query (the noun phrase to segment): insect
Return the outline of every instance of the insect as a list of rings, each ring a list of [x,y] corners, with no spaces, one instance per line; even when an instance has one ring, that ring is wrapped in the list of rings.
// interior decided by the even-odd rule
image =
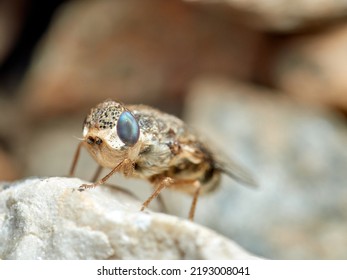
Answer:
[[[223,159],[220,155],[216,153],[181,120],[174,116],[167,114],[148,106],[142,105],[132,105],[126,106],[113,100],[107,100],[91,109],[84,122],[83,129],[83,138],[76,151],[69,175],[73,176],[81,148],[85,147],[99,165],[99,171],[103,168],[112,169],[109,173],[99,180],[95,177],[94,183],[81,185],[78,190],[82,191],[105,183],[114,173],[119,172],[129,177],[146,179],[154,186],[154,192],[143,203],[141,211],[148,207],[152,200],[156,198],[164,188],[170,188],[187,193],[193,196],[188,218],[193,221],[197,201],[200,194],[211,192],[217,188],[219,183],[222,172],[240,182],[252,186],[256,183],[246,172],[232,161]]]

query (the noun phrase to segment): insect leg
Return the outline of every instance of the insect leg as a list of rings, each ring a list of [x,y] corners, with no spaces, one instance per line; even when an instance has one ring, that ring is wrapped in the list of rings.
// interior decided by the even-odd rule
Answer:
[[[144,211],[144,209],[148,207],[152,200],[156,198],[165,187],[169,187],[168,186],[173,184],[174,182],[174,180],[172,178],[168,177],[164,177],[164,178],[155,182],[155,189],[151,196],[144,202],[140,210],[140,211]]]
[[[71,168],[70,169],[69,175],[71,178],[74,174],[78,159],[79,159],[80,151],[83,144],[83,142],[80,142],[76,150],[72,164]]]
[[[201,185],[199,181],[195,181],[193,184],[195,188],[194,195],[193,193],[193,198],[191,206],[189,213],[189,220],[193,221],[195,215],[195,211],[198,198],[200,193],[201,187]]]
[[[132,164],[131,160],[127,159],[126,159],[121,162],[115,167],[105,176],[98,181],[94,183],[90,184],[83,184],[77,189],[80,191],[84,191],[85,189],[92,188],[96,187],[97,185],[101,185],[105,183],[111,176],[122,168],[125,167],[127,167]]]
[[[172,187],[184,192],[186,192],[193,195],[192,203],[190,208],[189,215],[189,220],[193,221],[195,215],[195,211],[198,199],[201,189],[201,185],[200,181],[196,180],[177,180],[179,181],[175,181],[174,185]]]

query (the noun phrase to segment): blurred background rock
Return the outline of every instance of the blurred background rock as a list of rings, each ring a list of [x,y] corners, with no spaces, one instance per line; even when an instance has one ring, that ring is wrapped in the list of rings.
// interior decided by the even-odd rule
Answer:
[[[261,186],[255,191],[244,188],[225,177],[219,191],[203,198],[198,205],[197,221],[229,237],[253,253],[269,258],[347,259],[347,176],[345,171],[347,164],[347,130],[346,126],[347,98],[347,81],[345,77],[347,61],[347,1],[231,0],[174,0],[170,1],[154,0],[68,0],[41,1],[37,0],[1,0],[0,8],[0,180],[13,180],[28,176],[62,176],[67,174],[81,131],[82,122],[90,107],[107,98],[112,98],[128,103],[141,103],[152,105],[181,117],[197,128],[221,150],[251,170]],[[169,212],[183,217],[187,216],[191,198],[165,190],[164,200]],[[84,153],[76,175],[85,179],[91,178],[95,163]],[[151,190],[147,183],[131,182],[132,189],[139,197],[146,197]],[[130,185],[129,181],[116,177],[113,181],[124,186]]]

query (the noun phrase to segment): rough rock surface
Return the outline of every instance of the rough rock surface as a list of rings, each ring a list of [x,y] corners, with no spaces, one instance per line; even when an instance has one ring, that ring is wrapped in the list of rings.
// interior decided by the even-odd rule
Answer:
[[[53,177],[51,178],[32,178],[10,184],[3,184],[0,188],[0,259],[251,259],[255,257],[243,250],[233,242],[209,230],[188,221],[162,214],[157,214],[149,211],[139,212],[140,202],[128,193],[115,188],[105,186],[84,192],[73,191],[82,183],[80,179]]]
[[[290,1],[286,0],[205,0],[185,0],[189,2],[209,3],[211,4],[220,3],[224,4],[234,10],[234,15],[232,16],[239,18],[243,22],[252,25],[253,27],[268,30],[286,32],[304,28],[310,27],[330,21],[342,18],[347,15],[347,1],[339,1],[321,0],[317,1],[305,0]]]
[[[244,247],[259,255],[272,259],[347,259],[347,190],[346,186],[347,178],[346,168],[347,164],[347,130],[345,124],[335,116],[300,105],[285,98],[279,93],[227,81],[206,79],[194,84],[186,110],[187,121],[195,127],[224,153],[251,170],[259,184],[259,188],[254,190],[237,184],[225,176],[220,189],[200,199],[198,204],[196,221],[230,237]],[[179,199],[186,201],[187,206],[183,206],[172,197],[177,194],[171,192],[163,198],[170,212],[185,217],[191,199],[183,197]]]

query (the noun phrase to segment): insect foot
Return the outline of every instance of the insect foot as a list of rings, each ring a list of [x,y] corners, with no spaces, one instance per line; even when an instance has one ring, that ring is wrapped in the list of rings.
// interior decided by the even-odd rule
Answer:
[[[96,184],[81,184],[83,185],[79,186],[78,191],[82,192],[86,190],[86,189],[95,188],[96,186]]]

